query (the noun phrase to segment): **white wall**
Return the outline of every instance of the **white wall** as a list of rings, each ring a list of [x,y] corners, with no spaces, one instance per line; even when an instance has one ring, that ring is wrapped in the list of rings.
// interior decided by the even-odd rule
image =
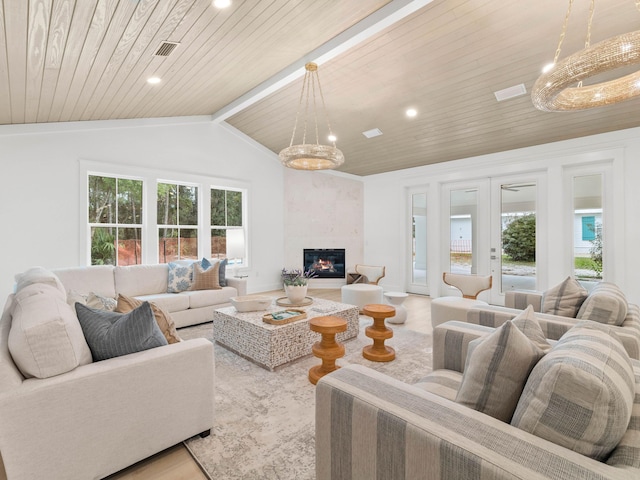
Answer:
[[[286,188],[284,206],[285,258],[284,268],[303,268],[303,248],[345,248],[346,265],[348,269],[358,263],[362,263],[364,254],[363,247],[364,226],[363,215],[364,186],[360,177],[333,172],[311,172],[291,170],[287,169],[284,176]],[[309,285],[314,288],[335,288],[346,283],[344,279],[317,279],[311,281]]]
[[[449,162],[365,177],[365,244],[364,261],[368,263],[385,264],[387,268],[386,289],[405,289],[408,277],[407,242],[409,228],[406,195],[407,188],[425,186],[428,196],[428,279],[431,296],[438,296],[441,290],[440,279],[445,266],[441,256],[442,232],[441,191],[445,183],[487,178],[531,172],[544,176],[546,186],[539,209],[544,223],[538,231],[541,238],[538,249],[539,257],[545,260],[539,266],[540,274],[539,285],[542,289],[554,285],[572,273],[570,259],[571,254],[572,216],[567,219],[564,213],[570,199],[563,191],[563,176],[567,169],[589,169],[593,162],[611,162],[613,210],[610,203],[605,206],[605,213],[610,207],[607,225],[609,246],[613,254],[604,264],[609,266],[607,280],[614,282],[622,288],[630,301],[640,304],[640,223],[636,207],[640,202],[640,128],[627,130]]]
[[[252,262],[249,274],[249,290],[253,292],[279,288],[279,273],[283,263],[283,169],[274,154],[249,142],[231,128],[213,124],[208,116],[182,118],[70,123],[60,124],[0,126],[0,170],[3,176],[0,191],[0,255],[2,268],[0,272],[0,294],[13,290],[14,274],[36,265],[52,268],[85,264],[80,254],[80,183],[86,180],[80,176],[80,161],[85,160],[120,166],[165,171],[243,181],[249,184],[249,245]]]

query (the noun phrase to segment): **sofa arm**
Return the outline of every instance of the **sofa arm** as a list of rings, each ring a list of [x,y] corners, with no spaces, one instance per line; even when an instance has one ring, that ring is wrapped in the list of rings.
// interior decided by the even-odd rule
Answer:
[[[213,427],[213,384],[214,364],[212,343],[204,339],[194,339],[81,366],[70,372],[46,379],[27,379],[18,387],[0,394],[0,448],[8,479],[44,478],[58,480],[102,478]]]
[[[494,329],[490,327],[478,325],[457,321],[448,321],[436,327],[433,332],[432,366],[433,370],[439,370],[443,369],[456,371],[462,373],[464,368],[469,342],[483,336],[490,334]]]
[[[596,461],[532,435],[486,415],[389,377],[365,367],[351,365],[325,376],[318,382],[316,393],[316,480],[336,480],[377,478],[382,480],[466,478],[499,480],[506,479],[534,479],[581,480],[586,478],[625,479],[636,478],[637,470],[617,468]]]
[[[515,291],[509,291],[505,292],[505,307],[522,310],[526,309],[528,305],[532,305],[535,312],[542,312],[542,305],[543,293],[535,291]]]
[[[228,286],[236,288],[238,295],[236,296],[242,296],[247,295],[247,278],[227,277],[226,280]]]

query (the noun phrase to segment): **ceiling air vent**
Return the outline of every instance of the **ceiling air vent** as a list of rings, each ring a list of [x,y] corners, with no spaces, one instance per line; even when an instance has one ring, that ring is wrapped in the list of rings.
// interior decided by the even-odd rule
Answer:
[[[376,128],[372,129],[361,133],[367,138],[371,138],[382,135],[382,131],[380,129]]]
[[[176,42],[163,41],[158,48],[154,54],[154,56],[158,56],[165,57],[169,56],[173,51],[179,44],[180,43]]]
[[[510,87],[494,92],[495,98],[496,96],[497,101],[502,101],[520,96],[526,94],[526,88],[524,84],[521,84]]]

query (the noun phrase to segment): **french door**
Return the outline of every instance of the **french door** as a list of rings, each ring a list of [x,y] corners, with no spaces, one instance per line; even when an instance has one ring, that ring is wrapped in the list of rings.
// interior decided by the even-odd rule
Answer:
[[[427,270],[427,194],[426,187],[415,187],[410,189],[407,196],[408,202],[408,211],[410,212],[409,229],[410,229],[408,251],[410,252],[408,269],[409,275],[406,292],[425,295],[429,294]]]
[[[445,272],[486,275],[493,275],[493,288],[482,296],[492,304],[504,305],[504,292],[516,289],[536,289],[537,284],[539,253],[540,205],[544,197],[540,192],[544,188],[541,175],[531,174],[524,176],[498,177],[446,184],[442,191],[442,254],[441,259]]]

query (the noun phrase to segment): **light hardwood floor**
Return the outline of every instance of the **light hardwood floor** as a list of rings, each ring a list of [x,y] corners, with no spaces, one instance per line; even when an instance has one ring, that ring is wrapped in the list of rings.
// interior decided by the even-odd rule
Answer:
[[[108,480],[207,480],[207,476],[201,471],[198,465],[184,446],[179,444],[142,461],[122,471],[108,477]],[[425,333],[431,333],[430,310],[430,297],[418,295],[410,295],[404,303],[408,313],[407,320],[403,326],[395,326],[392,328],[404,328]],[[340,301],[341,297],[340,289],[315,289],[308,292],[309,296],[336,301]],[[285,293],[281,291],[262,292],[266,295],[281,296]],[[6,476],[0,459],[0,480],[6,480]]]

